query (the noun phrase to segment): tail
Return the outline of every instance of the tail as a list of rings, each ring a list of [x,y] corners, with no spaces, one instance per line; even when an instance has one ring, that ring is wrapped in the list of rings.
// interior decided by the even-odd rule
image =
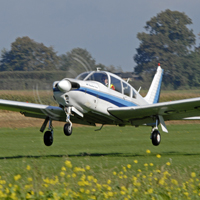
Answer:
[[[164,70],[160,67],[160,62],[158,65],[157,71],[154,77],[149,90],[147,94],[144,99],[150,104],[158,103],[159,101],[160,96],[160,92],[162,80],[162,78]]]

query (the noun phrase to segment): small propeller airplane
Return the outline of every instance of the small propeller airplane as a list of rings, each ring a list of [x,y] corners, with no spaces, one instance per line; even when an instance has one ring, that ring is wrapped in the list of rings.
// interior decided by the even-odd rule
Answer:
[[[51,146],[53,142],[53,129],[52,122],[53,120],[67,122],[64,126],[64,132],[66,136],[70,136],[72,133],[72,122],[75,123],[95,126],[96,123],[103,124],[99,130],[106,124],[124,126],[129,125],[137,127],[142,125],[151,126],[152,130],[150,138],[155,146],[159,145],[161,141],[161,136],[157,126],[160,124],[163,132],[168,132],[164,121],[172,120],[191,119],[196,119],[196,116],[200,116],[200,98],[195,98],[159,103],[160,92],[163,73],[163,70],[158,63],[157,70],[147,94],[144,98],[127,82],[123,80],[115,74],[97,69],[96,71],[85,72],[79,75],[75,79],[69,78],[65,78],[60,81],[55,81],[53,84],[53,97],[59,106],[53,106],[30,103],[6,100],[0,100],[0,109],[19,112],[25,116],[44,119],[40,131],[44,132],[49,121],[48,131],[45,132],[43,138],[45,146]]]

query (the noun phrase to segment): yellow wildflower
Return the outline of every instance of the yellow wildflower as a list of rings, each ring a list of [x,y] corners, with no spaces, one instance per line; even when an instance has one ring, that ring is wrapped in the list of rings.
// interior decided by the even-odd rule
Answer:
[[[161,155],[159,154],[156,155],[157,158],[161,158]]]
[[[66,168],[64,166],[60,169],[63,171],[66,171]]]
[[[62,172],[60,172],[60,176],[63,177],[65,176],[65,174],[62,170]]]
[[[151,152],[151,151],[147,149],[146,152],[148,154],[152,153]]]
[[[196,177],[196,173],[194,172],[192,172],[191,175],[192,178],[195,178]]]
[[[108,178],[107,184],[110,184],[111,182],[110,178],[109,180]]]
[[[91,169],[89,165],[86,165],[86,170],[90,170]]]
[[[154,166],[154,164],[152,163],[148,164],[151,166]]]
[[[148,167],[148,164],[146,163],[143,165],[146,167]]]
[[[113,174],[114,175],[118,174],[114,171]]]
[[[135,162],[137,165],[138,161],[139,160],[134,160],[134,164]]]
[[[149,190],[148,188],[148,193],[151,194],[153,193],[153,189],[151,187]]]
[[[72,168],[72,166],[71,161],[67,160],[66,159],[65,164],[68,168]]]
[[[32,170],[31,169],[30,165],[27,165],[26,169],[28,170]]]
[[[166,165],[169,166],[172,164],[169,162],[167,162]]]
[[[177,185],[178,185],[178,184],[177,180],[173,179],[171,179],[172,184]]]
[[[14,176],[14,180],[16,181],[20,179],[21,177],[21,175],[17,174],[19,175]]]
[[[127,168],[131,169],[129,168],[131,168],[131,165],[129,164],[127,164]]]
[[[39,195],[42,196],[45,194],[41,191],[39,191]]]

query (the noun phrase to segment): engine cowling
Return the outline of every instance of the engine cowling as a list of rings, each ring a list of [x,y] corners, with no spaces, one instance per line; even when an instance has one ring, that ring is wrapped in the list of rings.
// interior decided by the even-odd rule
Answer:
[[[72,86],[70,82],[71,81],[69,81],[65,79],[64,79],[60,81],[57,86],[58,86],[59,90],[63,92],[69,92],[71,90]]]

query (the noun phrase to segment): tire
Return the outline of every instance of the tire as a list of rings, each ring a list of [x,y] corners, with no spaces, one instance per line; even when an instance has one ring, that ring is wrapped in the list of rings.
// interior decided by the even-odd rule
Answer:
[[[53,142],[53,133],[52,135],[51,131],[46,131],[43,138],[45,146],[46,145],[47,146],[51,146]]]
[[[64,126],[64,133],[66,136],[70,136],[72,133],[72,126],[68,123],[67,122]]]
[[[161,136],[158,130],[155,130],[152,134],[152,143],[154,146],[158,146],[160,144],[161,140]]]

